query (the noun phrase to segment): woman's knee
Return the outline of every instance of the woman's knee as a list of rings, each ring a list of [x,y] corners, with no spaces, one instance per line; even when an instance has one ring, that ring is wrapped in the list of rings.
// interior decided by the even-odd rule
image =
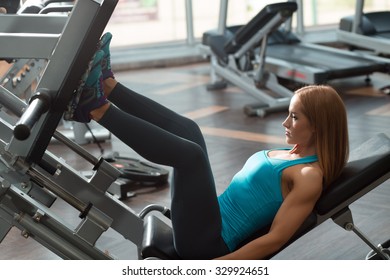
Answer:
[[[203,135],[199,126],[196,122],[192,120],[187,118],[183,118],[183,120],[182,124],[186,129],[186,135],[182,136],[185,138],[198,144],[203,150],[204,151],[206,151],[206,148],[204,139]]]

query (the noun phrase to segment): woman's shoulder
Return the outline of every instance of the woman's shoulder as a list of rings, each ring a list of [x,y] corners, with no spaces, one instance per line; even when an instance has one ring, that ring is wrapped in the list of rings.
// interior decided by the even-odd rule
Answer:
[[[300,200],[305,201],[315,201],[319,198],[322,193],[323,189],[323,177],[322,170],[311,164],[306,165],[294,166],[292,171],[291,169],[290,177],[292,185],[289,194],[299,198]]]
[[[315,163],[307,164],[300,166],[301,170],[301,172],[297,174],[299,174],[303,177],[308,180],[313,180],[315,179],[323,181],[322,180],[323,176],[323,172],[318,162],[313,162]]]
[[[295,166],[295,169],[292,176],[293,180],[293,185],[298,188],[302,188],[306,190],[309,188],[315,192],[322,192],[323,184],[323,172],[318,163],[316,161],[315,163],[299,165]]]

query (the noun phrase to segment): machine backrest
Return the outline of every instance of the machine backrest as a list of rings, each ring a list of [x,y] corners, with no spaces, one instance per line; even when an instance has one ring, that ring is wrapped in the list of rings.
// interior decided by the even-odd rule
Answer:
[[[290,18],[297,8],[297,4],[294,2],[285,2],[281,3],[276,3],[265,6],[262,10],[245,25],[238,25],[226,28],[224,34],[220,34],[216,31],[210,31],[203,34],[202,43],[209,46],[213,52],[219,59],[225,63],[228,63],[228,55],[233,54],[242,49],[247,49],[254,48],[266,35],[280,27],[283,22]],[[255,36],[257,37],[254,45],[250,44],[250,40],[253,40]],[[280,19],[276,19],[278,15]],[[268,28],[265,27],[269,24]]]
[[[315,209],[319,215],[329,215],[330,212],[335,212],[346,205],[349,205],[360,197],[374,188],[377,184],[373,185],[373,182],[380,180],[384,181],[389,178],[390,166],[390,139],[384,134],[378,134],[377,136],[371,139],[358,149],[354,151],[357,155],[358,159],[354,159],[347,164],[339,178],[326,189],[316,205]],[[371,156],[365,157],[361,157],[367,154]]]
[[[224,48],[226,53],[233,53],[239,49],[243,45],[247,42],[261,29],[273,18],[277,15],[280,15],[281,17],[279,24],[274,26],[275,29],[279,27],[285,20],[291,17],[293,13],[297,10],[297,4],[294,2],[284,2],[282,3],[278,3],[270,4],[265,7],[254,17],[245,25],[243,26],[236,32],[231,40],[227,42]]]

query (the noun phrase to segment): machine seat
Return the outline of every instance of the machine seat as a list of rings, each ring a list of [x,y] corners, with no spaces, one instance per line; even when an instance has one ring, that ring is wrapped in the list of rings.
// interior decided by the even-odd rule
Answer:
[[[175,249],[173,239],[173,235],[172,228],[167,224],[154,215],[148,215],[145,222],[144,233],[144,237],[141,250],[141,254],[144,259],[149,258],[155,258],[167,260],[174,259],[180,259]]]

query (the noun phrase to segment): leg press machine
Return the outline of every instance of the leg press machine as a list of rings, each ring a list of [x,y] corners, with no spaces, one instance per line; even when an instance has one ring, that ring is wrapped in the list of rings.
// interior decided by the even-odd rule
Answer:
[[[71,98],[78,86],[80,79],[96,49],[97,43],[117,3],[117,0],[79,0],[63,26],[63,18],[39,15],[5,15],[0,18],[0,37],[5,43],[2,47],[2,57],[7,58],[46,58],[48,62],[35,92],[28,105],[5,88],[1,87],[0,103],[12,114],[11,120],[18,119],[14,123],[1,118],[0,129],[1,133],[0,150],[0,240],[2,240],[13,226],[19,228],[25,236],[30,236],[64,259],[108,259],[113,258],[95,247],[97,239],[110,227],[135,244],[141,244],[143,229],[143,220],[129,208],[118,200],[114,198],[106,191],[119,175],[119,171],[102,159],[97,159],[82,148],[59,133],[56,129]],[[81,156],[94,165],[94,172],[91,178],[85,177],[61,160],[46,150],[52,137],[64,143]],[[70,228],[57,217],[50,208],[58,196],[80,212],[80,222],[76,228]],[[63,29],[45,33],[41,32],[41,26],[54,28],[59,20]]]
[[[19,15],[0,17],[0,39],[7,43],[2,46],[2,57],[45,58],[48,62],[37,87],[28,104],[3,86],[0,86],[0,104],[7,109],[0,118],[0,243],[13,227],[19,228],[24,237],[31,237],[63,259],[113,259],[114,257],[96,247],[96,243],[105,231],[112,229],[137,246],[140,259],[179,259],[174,247],[171,227],[151,212],[156,211],[169,218],[171,213],[168,208],[158,205],[149,205],[138,214],[106,191],[120,175],[118,170],[102,158],[98,159],[56,130],[68,103],[74,93],[108,21],[118,0],[84,0],[77,2],[69,16],[65,17]],[[370,259],[389,259],[389,240],[377,247],[354,225],[349,205],[390,178],[390,139],[382,133],[363,144],[365,157],[351,160],[338,180],[324,193],[306,222],[285,247],[327,219],[331,219],[347,230],[351,230],[372,248]],[[61,142],[94,166],[91,178],[85,177],[65,162],[47,150],[48,145],[53,137]],[[79,222],[75,227],[69,226],[51,208],[58,197],[79,212]],[[51,26],[52,30],[42,34],[40,26]],[[59,22],[62,28],[59,32],[52,23]],[[266,232],[267,228],[256,233],[255,237]]]
[[[32,27],[43,34],[60,34],[66,22],[67,17],[63,16],[52,16],[55,15],[65,15],[71,11],[74,5],[74,2],[66,2],[59,0],[27,0],[20,6],[14,14],[25,15],[17,21],[14,20],[15,17],[5,17],[3,22],[5,32],[20,33],[18,28],[23,28],[24,32],[32,33],[36,32],[25,27],[31,17],[37,14],[51,16],[45,19],[42,23],[47,22],[47,25],[43,24]],[[4,75],[0,79],[0,85],[19,97],[27,100],[30,98],[36,83],[40,78],[43,70],[47,62],[47,57],[40,58],[38,53],[34,56],[29,58],[11,57],[6,59],[10,66]],[[97,141],[103,141],[110,138],[111,134],[105,129],[103,129],[94,122],[88,124],[84,124],[73,122],[67,122],[63,119],[62,123],[64,128],[63,132],[68,138],[72,138],[78,144],[85,144],[92,140]],[[30,50],[35,51],[36,49]]]

